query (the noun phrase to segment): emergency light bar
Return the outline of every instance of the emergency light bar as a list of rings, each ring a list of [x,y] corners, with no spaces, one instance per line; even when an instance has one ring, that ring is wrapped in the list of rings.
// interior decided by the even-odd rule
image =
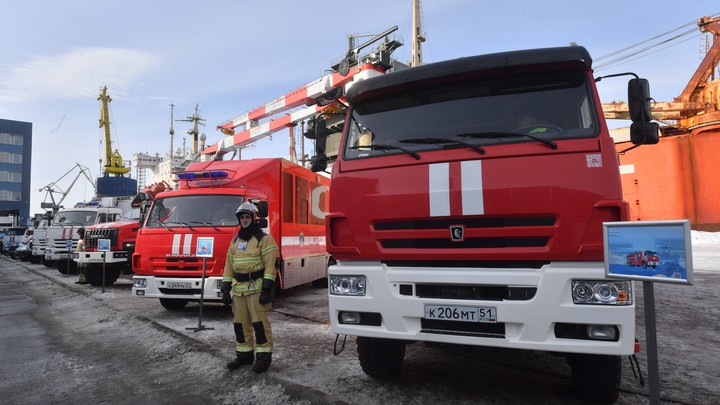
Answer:
[[[215,179],[228,178],[228,173],[224,171],[199,171],[197,172],[186,172],[178,173],[178,179],[185,180]]]

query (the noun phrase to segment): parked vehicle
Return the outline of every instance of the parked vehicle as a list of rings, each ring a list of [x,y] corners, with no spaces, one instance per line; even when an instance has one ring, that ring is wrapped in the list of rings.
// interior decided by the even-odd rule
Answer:
[[[273,236],[279,247],[282,264],[276,282],[277,288],[284,289],[311,282],[317,285],[326,285],[327,266],[332,260],[325,249],[324,223],[329,179],[283,159],[266,159],[234,160],[191,163],[184,172],[178,175],[178,189],[157,194],[137,236],[132,266],[134,272],[132,294],[137,297],[159,298],[161,305],[170,310],[182,309],[190,301],[205,300],[219,302],[221,298],[220,287],[227,251],[233,237],[237,234],[238,221],[234,213],[243,202],[248,201],[257,204],[264,232]],[[212,238],[214,254],[211,258],[197,257],[197,243],[200,238]],[[205,275],[205,284],[201,284],[203,271]]]
[[[338,263],[329,268],[329,308],[332,333],[357,336],[358,359],[365,373],[376,378],[396,377],[401,371],[407,343],[421,342],[549,351],[565,354],[571,367],[573,386],[585,401],[614,403],[619,395],[622,356],[633,354],[635,346],[635,306],[632,282],[604,277],[602,222],[628,220],[628,204],[623,198],[616,148],[604,118],[588,51],[581,46],[572,46],[498,53],[438,62],[366,79],[353,84],[344,94],[348,107],[337,158],[332,169],[330,209],[326,219],[327,248]],[[635,78],[628,84],[632,141],[637,144],[658,143],[658,125],[651,122],[647,80]],[[316,132],[316,162],[325,162],[323,130]],[[534,117],[533,123],[520,123],[528,116]]]

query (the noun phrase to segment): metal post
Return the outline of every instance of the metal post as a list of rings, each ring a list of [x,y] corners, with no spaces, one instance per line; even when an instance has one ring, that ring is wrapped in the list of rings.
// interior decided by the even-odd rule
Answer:
[[[660,405],[659,371],[659,367],[656,330],[656,320],[654,298],[654,287],[653,282],[643,281],[644,304],[645,316],[646,342],[647,360],[648,364],[649,402],[652,405]]]
[[[106,252],[102,252],[103,262],[102,282],[102,291],[104,294],[105,290],[105,283],[106,257]]]
[[[198,325],[196,328],[188,327],[187,326],[186,330],[192,330],[195,332],[203,330],[213,330],[214,328],[205,327],[202,323],[202,317],[204,301],[204,292],[206,273],[206,262],[207,258],[203,257],[202,273],[201,278],[200,308],[199,311]]]

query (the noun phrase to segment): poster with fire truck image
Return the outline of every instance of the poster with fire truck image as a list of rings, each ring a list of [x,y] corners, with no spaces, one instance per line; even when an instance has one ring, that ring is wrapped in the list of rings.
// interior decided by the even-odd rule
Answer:
[[[608,222],[603,224],[605,263],[606,276],[611,277],[670,283],[692,284],[692,256],[690,230],[690,224],[688,220],[670,220],[668,221],[650,221]]]

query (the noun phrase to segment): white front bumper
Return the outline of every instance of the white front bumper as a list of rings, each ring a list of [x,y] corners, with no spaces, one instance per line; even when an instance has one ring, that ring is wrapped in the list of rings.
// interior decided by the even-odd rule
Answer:
[[[548,351],[618,355],[630,355],[634,352],[635,329],[635,304],[619,306],[574,304],[571,295],[572,279],[595,280],[605,279],[603,262],[555,262],[540,269],[482,268],[389,267],[377,262],[341,262],[329,268],[328,275],[365,275],[367,288],[365,296],[349,296],[329,295],[329,311],[333,333],[339,334],[414,341],[415,340],[471,345]],[[422,327],[425,304],[458,306],[493,307],[497,309],[497,322],[504,324],[504,333],[500,336],[488,337],[458,333],[432,333]],[[477,300],[442,298],[423,298],[416,295],[417,284],[441,285],[529,287],[537,289],[533,297],[525,300]],[[619,332],[619,341],[582,340],[556,337],[555,327],[557,323],[585,325],[615,325]],[[341,311],[381,314],[381,324],[377,326],[340,323],[338,318]],[[404,293],[399,292],[402,284]]]
[[[201,278],[158,277],[152,276],[140,276],[134,275],[133,282],[132,295],[138,297],[159,298],[201,300]],[[222,280],[222,277],[206,277],[203,293],[203,300],[221,300],[221,294],[219,290],[219,285]],[[189,289],[183,288],[178,288],[177,283],[188,283]],[[145,280],[145,287],[138,287],[139,281]]]

